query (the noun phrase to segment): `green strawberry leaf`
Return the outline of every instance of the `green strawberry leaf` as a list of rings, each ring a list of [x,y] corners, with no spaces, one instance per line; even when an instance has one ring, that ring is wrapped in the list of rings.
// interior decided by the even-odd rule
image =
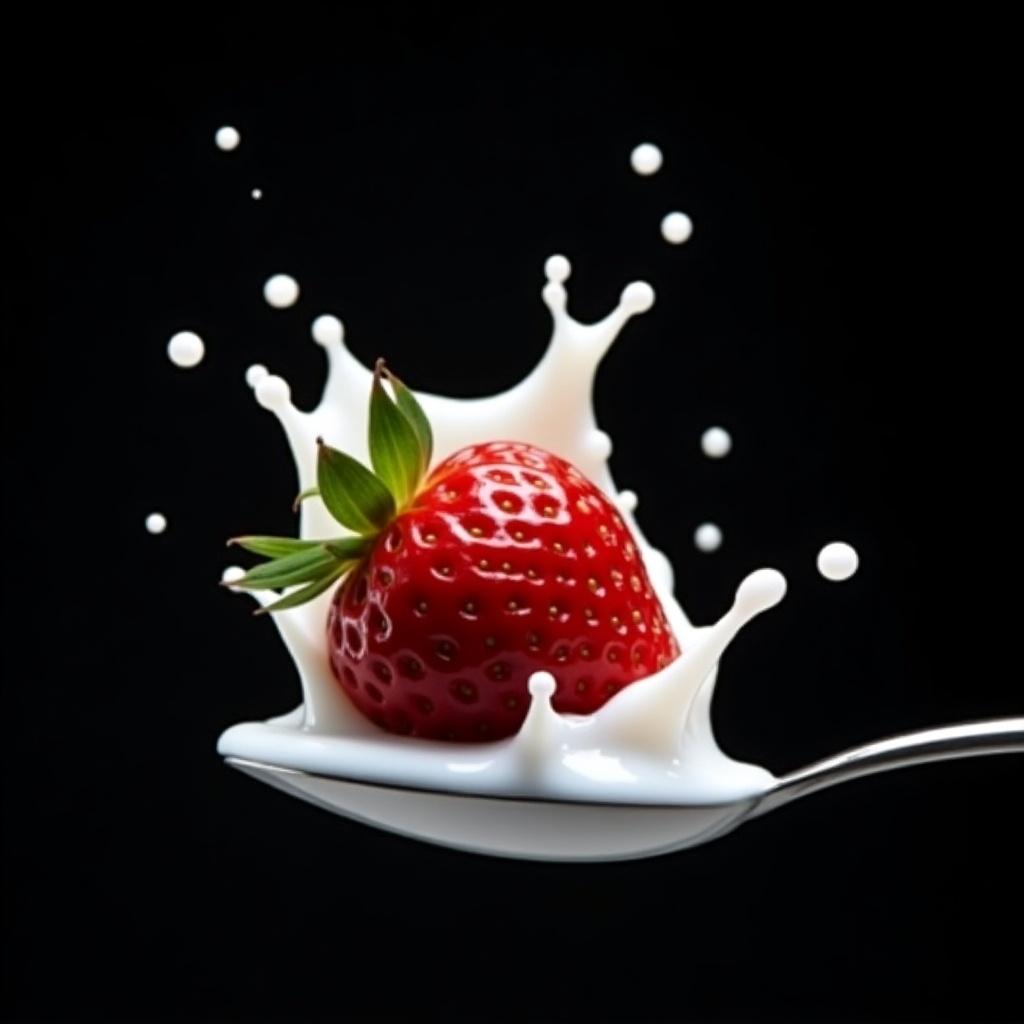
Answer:
[[[257,615],[284,610],[298,606],[311,600],[330,588],[337,580],[345,574],[350,567],[349,563],[338,563],[337,568],[323,577],[310,583],[305,586],[286,595],[268,606],[257,609],[255,613]]]
[[[247,572],[244,577],[227,585],[247,589],[275,589],[316,580],[333,571],[339,565],[339,559],[320,543],[314,547],[283,556],[257,566]]]
[[[373,535],[385,526],[395,515],[396,507],[393,495],[378,477],[350,456],[328,446],[318,439],[317,479],[321,498],[331,515],[340,523],[358,534]]]
[[[393,494],[399,507],[403,507],[416,490],[423,471],[424,462],[419,433],[413,424],[386,392],[381,381],[383,361],[378,359],[373,378],[369,412],[369,452],[373,469]]]
[[[317,484],[306,488],[295,498],[295,510],[309,497],[319,496],[332,516],[356,535],[324,540],[312,540],[254,535],[238,536],[228,542],[270,559],[227,586],[255,590],[299,587],[262,611],[292,608],[320,594],[366,555],[374,538],[412,498],[431,463],[433,440],[430,424],[413,393],[378,360],[371,390],[369,446],[372,470],[317,438]],[[385,387],[383,377],[390,385],[390,393]]]
[[[393,390],[398,408],[402,411],[418,435],[422,460],[421,475],[426,473],[429,467],[432,456],[433,437],[429,420],[411,391],[396,377],[384,368],[385,373]]]
[[[301,491],[296,497],[293,502],[292,511],[297,512],[303,501],[311,497],[317,496],[321,493],[318,486],[311,486]]]
[[[369,549],[371,542],[370,538],[364,537],[348,537],[324,542],[324,547],[340,561],[355,561],[361,559]]]
[[[229,539],[228,545],[237,545],[251,552],[270,558],[278,558],[314,547],[323,542],[312,540],[302,540],[297,538],[262,536],[242,536]]]

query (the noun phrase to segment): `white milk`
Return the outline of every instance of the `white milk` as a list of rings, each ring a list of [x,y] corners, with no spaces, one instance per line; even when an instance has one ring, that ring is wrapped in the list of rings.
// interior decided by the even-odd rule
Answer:
[[[819,553],[817,559],[817,566],[822,576],[833,581],[844,581],[852,577],[856,572],[859,566],[859,556],[856,550],[850,545],[844,542],[833,542],[824,546]]]
[[[167,345],[167,354],[172,363],[180,368],[187,369],[196,367],[203,360],[205,353],[205,345],[201,337],[192,331],[181,331],[172,336]]]
[[[636,173],[643,176],[649,176],[655,174],[661,168],[663,161],[662,151],[655,145],[651,143],[642,143],[634,148],[630,157],[631,166]]]
[[[707,553],[712,553],[721,547],[723,540],[723,532],[717,524],[710,522],[706,522],[699,525],[694,532],[694,543],[698,550]]]
[[[167,529],[167,519],[161,512],[152,512],[145,517],[145,527],[148,532],[155,535],[161,534]]]
[[[300,289],[297,281],[288,274],[275,274],[265,282],[263,292],[266,302],[273,307],[281,309],[291,306],[298,300]]]
[[[719,459],[728,455],[732,447],[732,438],[728,431],[718,426],[713,426],[704,431],[701,437],[701,447],[704,454],[710,458]]]
[[[664,239],[671,244],[678,245],[684,243],[691,237],[693,230],[691,218],[683,212],[675,211],[666,215],[661,222],[661,232]]]
[[[713,627],[694,628],[673,596],[672,569],[666,557],[647,543],[635,523],[636,494],[617,491],[609,472],[610,438],[597,427],[591,397],[598,364],[628,319],[652,307],[654,292],[644,281],[627,285],[616,308],[597,324],[580,324],[566,312],[569,261],[554,255],[545,264],[547,282],[542,293],[554,321],[550,347],[532,372],[511,390],[486,398],[460,399],[424,394],[418,396],[434,428],[436,461],[469,444],[511,439],[544,447],[575,464],[615,501],[635,535],[655,590],[684,653],[660,672],[627,686],[590,716],[561,715],[550,705],[555,680],[544,671],[530,678],[531,707],[518,735],[486,744],[445,743],[392,735],[375,727],[353,706],[330,672],[326,647],[326,619],[331,593],[272,617],[298,669],[304,701],[294,712],[267,722],[236,725],[219,737],[221,755],[354,780],[462,793],[597,802],[656,804],[720,804],[759,795],[775,781],[766,769],[732,760],[719,749],[712,733],[710,713],[718,660],[744,623],[781,600],[787,587],[782,574],[761,568],[741,582],[733,607]],[[315,485],[316,437],[365,461],[371,373],[345,348],[343,324],[333,316],[320,316],[313,325],[313,338],[328,351],[329,371],[323,400],[311,413],[296,409],[284,379],[257,371],[247,375],[259,403],[279,417],[297,465],[297,490]],[[305,538],[339,534],[340,528],[316,497],[302,504],[300,535]],[[224,578],[237,579],[241,571],[232,567]],[[277,595],[263,594],[256,598],[267,604]]]
[[[224,151],[232,151],[239,146],[241,139],[239,131],[234,126],[225,126],[218,128],[215,134],[215,143],[220,150]]]

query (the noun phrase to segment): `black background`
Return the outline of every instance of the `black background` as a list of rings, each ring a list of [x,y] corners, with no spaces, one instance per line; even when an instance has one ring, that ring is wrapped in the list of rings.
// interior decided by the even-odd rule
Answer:
[[[500,862],[395,839],[287,799],[221,766],[214,744],[224,726],[291,708],[299,687],[271,625],[216,587],[231,533],[290,531],[293,478],[277,422],[254,404],[242,376],[255,360],[288,377],[300,406],[316,401],[324,367],[307,325],[321,311],[338,313],[360,358],[384,354],[412,386],[470,396],[512,385],[540,356],[549,333],[540,266],[556,250],[573,259],[570,306],[582,320],[603,316],[628,280],[651,280],[657,306],[631,323],[601,369],[595,399],[618,483],[640,493],[640,525],[674,562],[682,602],[699,622],[719,616],[747,570],[774,564],[791,578],[788,599],[745,631],[724,660],[714,719],[725,750],[780,772],[883,733],[1020,711],[1019,612],[1017,281],[1019,114],[999,23],[847,17],[752,21],[738,10],[720,24],[633,4],[613,15],[376,13],[236,8],[218,18],[156,7],[140,22],[95,17],[11,26],[7,45],[26,62],[7,90],[26,186],[6,194],[28,287],[9,288],[5,378],[7,514],[4,733],[5,1014],[12,1019],[943,1020],[1020,1020],[1021,759],[991,758],[905,771],[829,791],[703,847],[647,862],[579,867]],[[818,547],[838,537],[858,546],[863,568],[849,584],[827,584],[813,569]],[[187,373],[166,361],[166,338],[186,327],[207,339],[206,361]],[[261,299],[262,281],[283,269],[301,282],[299,304],[274,312]],[[699,432],[716,421],[734,432],[734,454],[719,462],[700,455]],[[627,155],[646,138],[662,146],[667,163],[653,179],[632,174]],[[675,207],[692,215],[696,233],[685,247],[666,246],[657,225]],[[692,527],[708,518],[722,524],[727,542],[710,557],[693,549]],[[243,145],[225,155],[211,141],[219,124],[237,125]],[[141,524],[157,508],[171,523],[158,538]]]

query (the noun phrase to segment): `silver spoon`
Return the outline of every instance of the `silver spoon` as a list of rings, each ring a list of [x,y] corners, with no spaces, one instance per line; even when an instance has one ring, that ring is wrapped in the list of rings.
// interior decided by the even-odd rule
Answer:
[[[1024,718],[1007,718],[921,730],[860,746],[781,777],[767,791],[748,799],[716,805],[661,805],[571,802],[517,798],[497,798],[374,784],[314,774],[234,757],[225,758],[228,764],[260,780],[324,808],[369,825],[423,841],[477,853],[523,859],[559,861],[611,861],[654,856],[706,842],[727,833],[746,820],[758,817],[794,800],[845,781],[906,766],[981,755],[1024,752]]]

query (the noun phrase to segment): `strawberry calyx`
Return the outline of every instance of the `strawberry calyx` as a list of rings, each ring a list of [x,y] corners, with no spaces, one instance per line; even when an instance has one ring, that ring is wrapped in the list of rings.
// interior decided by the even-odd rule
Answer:
[[[227,541],[268,559],[226,585],[237,589],[262,590],[296,587],[278,600],[257,610],[257,614],[296,607],[317,597],[342,578],[368,554],[376,538],[414,499],[429,468],[433,446],[430,423],[411,391],[387,369],[383,359],[378,359],[374,369],[369,410],[368,445],[372,469],[317,438],[316,485],[303,490],[295,499],[294,508],[310,497],[318,496],[334,519],[353,534],[320,540],[265,536],[240,536]]]

